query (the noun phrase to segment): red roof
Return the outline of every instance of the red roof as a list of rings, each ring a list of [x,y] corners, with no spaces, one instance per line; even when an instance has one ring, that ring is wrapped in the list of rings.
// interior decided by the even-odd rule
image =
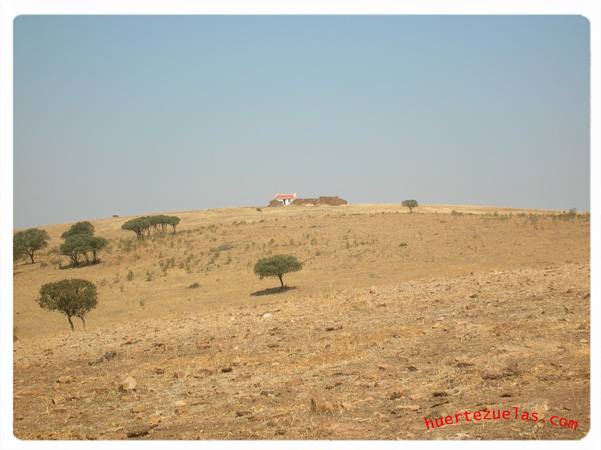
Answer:
[[[280,200],[293,199],[297,199],[296,194],[276,194],[274,198]]]

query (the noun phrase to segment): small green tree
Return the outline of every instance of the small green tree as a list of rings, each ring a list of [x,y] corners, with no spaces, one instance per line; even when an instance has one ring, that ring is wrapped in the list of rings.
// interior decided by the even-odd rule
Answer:
[[[94,226],[90,222],[86,221],[81,221],[83,222],[78,222],[74,224],[66,231],[61,235],[61,238],[66,240],[70,237],[77,235],[87,235],[92,236],[94,233]]]
[[[17,254],[21,255],[26,254],[30,257],[31,263],[35,263],[34,256],[35,256],[35,252],[47,246],[47,242],[50,238],[47,232],[44,230],[36,228],[32,228],[15,233],[13,239],[13,251],[17,250]]]
[[[80,257],[84,257],[88,263],[89,259],[87,255],[89,248],[88,240],[89,236],[83,235],[74,235],[67,238],[64,243],[60,246],[60,250],[62,254],[71,257],[72,266],[78,266],[80,262]]]
[[[173,230],[173,234],[177,233],[176,232],[176,226],[180,223],[181,219],[179,217],[175,216],[167,216],[167,224],[171,225]]]
[[[405,200],[401,202],[402,206],[408,207],[410,211],[411,214],[414,208],[418,206],[418,202],[415,200]]]
[[[92,253],[93,257],[92,262],[94,264],[98,262],[97,256],[97,252],[104,248],[108,243],[108,242],[105,238],[93,236],[88,237],[88,245],[89,249]]]
[[[131,231],[135,232],[137,238],[142,239],[145,231],[148,227],[148,225],[142,216],[139,218],[131,219],[122,224],[122,229],[124,230]]]
[[[150,235],[153,230],[156,232],[164,232],[167,226],[171,226],[175,235],[176,230],[176,226],[180,223],[181,219],[176,216],[157,215],[153,216],[144,216],[132,219],[129,220],[122,224],[121,229],[135,232],[138,239],[142,239],[146,235]]]
[[[254,272],[261,280],[265,277],[278,277],[282,288],[284,288],[283,275],[290,272],[300,271],[302,268],[302,264],[295,256],[289,255],[277,255],[272,257],[262,258],[258,260],[254,267]]]
[[[74,317],[78,317],[82,323],[85,330],[85,315],[97,306],[97,293],[95,285],[87,280],[77,279],[66,279],[61,281],[44,284],[40,290],[40,296],[37,301],[41,308],[50,311],[57,311],[62,313],[66,316],[72,331],[75,331],[72,319]]]
[[[13,239],[13,261],[15,261],[19,259],[25,255],[25,250],[21,241],[22,240],[17,239]]]
[[[79,265],[81,256],[85,259],[86,263],[90,263],[94,264],[98,262],[97,253],[109,243],[105,238],[93,236],[85,234],[77,234],[68,237],[60,247],[61,253],[71,258],[73,267]],[[92,258],[91,262],[88,253],[92,253]]]

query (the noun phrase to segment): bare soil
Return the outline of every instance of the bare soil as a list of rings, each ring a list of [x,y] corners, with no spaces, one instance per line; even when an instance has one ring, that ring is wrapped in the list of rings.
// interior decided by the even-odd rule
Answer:
[[[581,439],[589,428],[589,223],[588,216],[466,206],[419,206],[412,215],[399,205],[347,205],[338,207],[257,209],[245,208],[179,213],[182,222],[177,234],[137,241],[119,227],[128,217],[95,221],[96,233],[112,242],[99,265],[60,270],[57,256],[51,251],[69,224],[45,227],[53,239],[39,263],[15,265],[14,432],[20,439]],[[89,279],[99,286],[99,306],[87,316],[88,329],[70,332],[65,317],[41,310],[34,301],[42,283],[69,277]],[[281,253],[297,255],[304,264],[304,270],[284,277],[291,289],[279,291],[276,280],[257,280],[251,268],[258,257]],[[539,419],[463,422],[427,431],[424,419],[517,406],[522,411],[536,411]],[[552,415],[578,421],[576,430],[552,426]]]

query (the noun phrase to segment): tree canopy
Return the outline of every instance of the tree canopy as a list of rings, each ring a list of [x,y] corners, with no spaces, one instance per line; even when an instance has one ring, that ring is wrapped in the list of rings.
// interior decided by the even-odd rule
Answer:
[[[165,232],[168,226],[171,226],[174,235],[176,231],[176,226],[180,223],[181,219],[177,216],[157,215],[152,216],[144,216],[129,220],[123,224],[121,228],[128,231],[133,231],[139,239],[143,238],[145,235],[149,235],[153,232]]]
[[[77,235],[87,235],[92,236],[95,230],[93,225],[87,221],[81,221],[83,222],[78,222],[74,224],[66,231],[61,235],[61,239],[67,239],[70,237]]]
[[[13,255],[21,256],[26,253],[30,257],[31,263],[35,262],[34,255],[35,257],[35,252],[47,246],[48,242],[47,242],[50,238],[48,234],[45,230],[36,228],[31,228],[26,230],[15,233],[13,237]],[[13,256],[14,260],[15,256]]]
[[[261,280],[265,277],[278,277],[282,288],[284,288],[283,275],[290,272],[300,271],[302,268],[302,264],[295,256],[289,255],[277,255],[270,257],[262,258],[258,260],[254,267],[254,272]]]
[[[98,262],[97,253],[109,243],[105,238],[83,234],[79,234],[68,237],[60,247],[61,253],[70,257],[73,265],[76,266],[80,264],[82,258],[88,263],[94,264]],[[92,257],[90,262],[90,252]]]
[[[75,223],[66,231],[61,236],[65,242],[59,247],[62,254],[70,257],[73,266],[78,266],[83,258],[88,263],[94,264],[98,262],[97,253],[108,244],[108,241],[102,237],[94,236],[94,226],[89,222],[85,221]]]
[[[410,212],[411,214],[414,208],[418,206],[418,202],[415,200],[403,200],[401,204],[406,207],[409,208]]]
[[[72,321],[72,317],[79,317],[85,329],[85,315],[97,306],[97,291],[95,285],[87,280],[79,279],[66,279],[61,281],[44,284],[40,290],[40,296],[37,301],[41,308],[50,311],[57,311],[62,313],[66,316],[72,331],[74,331],[74,326]]]

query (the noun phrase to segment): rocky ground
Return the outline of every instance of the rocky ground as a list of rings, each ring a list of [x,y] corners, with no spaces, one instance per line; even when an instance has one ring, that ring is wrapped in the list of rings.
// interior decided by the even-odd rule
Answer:
[[[456,276],[437,276],[425,279],[291,296],[284,293],[211,308],[210,315],[200,307],[188,312],[104,325],[85,332],[64,332],[14,342],[14,432],[19,439],[580,439],[589,428],[589,270],[588,263],[560,262],[541,267],[474,272]],[[423,420],[461,412],[499,408],[500,404],[538,412],[540,422],[517,420],[464,423],[427,431]],[[553,414],[579,421],[576,431],[552,426],[548,420]]]

